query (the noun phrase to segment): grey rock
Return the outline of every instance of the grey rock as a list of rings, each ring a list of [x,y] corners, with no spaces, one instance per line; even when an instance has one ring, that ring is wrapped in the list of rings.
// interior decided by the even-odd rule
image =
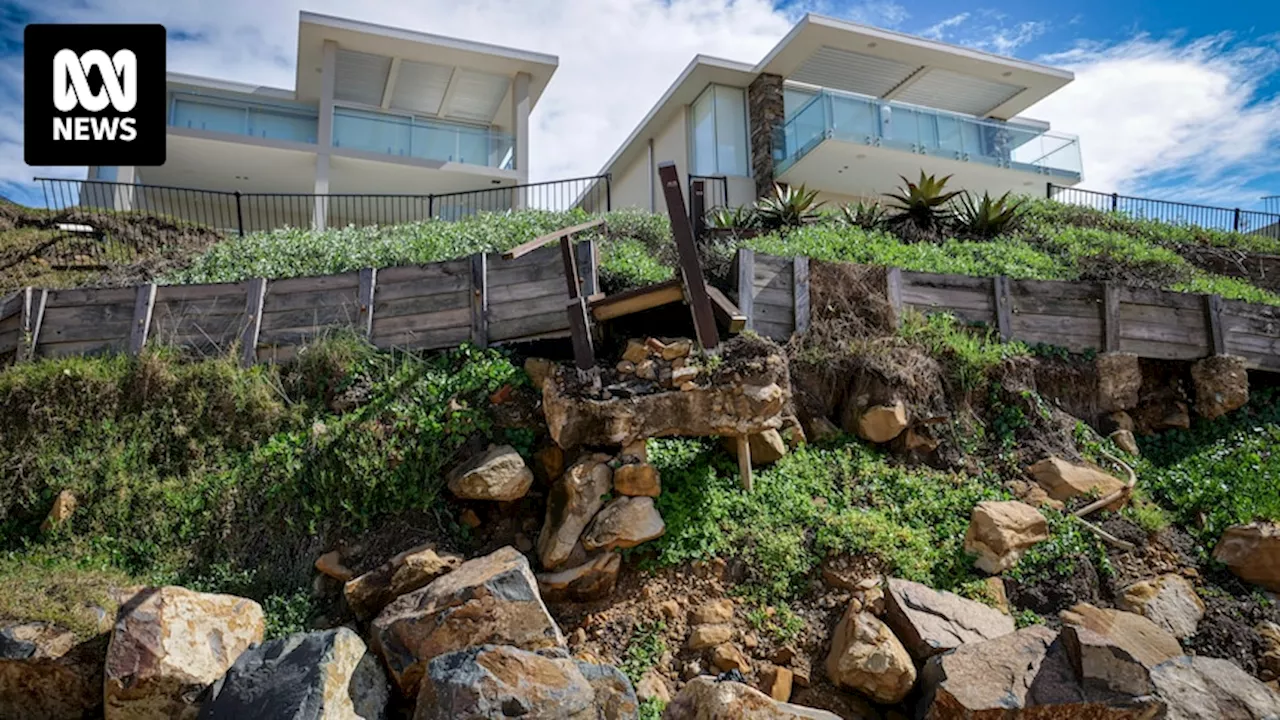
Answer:
[[[1217,718],[1223,720],[1273,720],[1280,717],[1280,697],[1268,687],[1229,661],[1210,657],[1187,657],[1183,656],[1162,663],[1152,670],[1151,676],[1158,693],[1168,705],[1167,720],[1199,720],[1203,718]]]
[[[550,658],[509,646],[484,645],[460,650],[437,657],[430,662],[418,696],[414,720],[441,720],[518,717],[528,720],[556,719],[575,720],[596,720],[595,690],[574,661],[566,658]]]
[[[933,655],[970,643],[993,639],[1013,632],[1016,628],[1014,620],[996,609],[951,593],[937,591],[918,583],[890,578],[886,588],[884,621],[916,660],[923,661]]]

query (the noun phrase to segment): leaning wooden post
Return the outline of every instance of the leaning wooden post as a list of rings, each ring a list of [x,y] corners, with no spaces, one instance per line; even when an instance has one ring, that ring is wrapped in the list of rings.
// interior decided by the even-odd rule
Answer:
[[[576,365],[579,370],[592,370],[595,366],[594,348],[592,343],[586,298],[582,296],[578,271],[571,235],[567,233],[560,238],[560,248],[569,299],[566,308]]]
[[[739,248],[737,256],[737,281],[738,285],[737,306],[742,315],[746,318],[744,328],[748,330],[754,330],[754,252],[746,248]]]
[[[487,257],[485,253],[481,252],[472,255],[470,259],[470,283],[472,298],[472,309],[471,338],[473,343],[480,348],[486,348],[488,344],[488,304]]]
[[[801,333],[808,329],[810,322],[810,271],[809,258],[805,256],[798,256],[793,259],[793,304],[794,332]]]
[[[252,366],[257,361],[257,346],[260,333],[263,308],[268,280],[264,278],[253,278],[248,282],[246,297],[246,308],[247,322],[241,337],[241,366],[246,367]]]
[[[686,209],[677,169],[673,162],[660,163],[658,171],[663,185],[664,195],[676,245],[686,293],[690,302],[697,339],[704,351],[713,352],[718,349],[719,336],[693,236],[693,232]]]
[[[752,464],[749,441],[748,435],[740,435],[735,438],[740,475],[740,480],[744,490],[747,492],[751,492],[753,488]]]
[[[902,284],[902,272],[900,268],[892,267],[886,269],[886,295],[893,318],[892,321],[895,327],[900,327],[903,319]]]
[[[373,268],[365,268],[359,271],[358,282],[358,302],[360,317],[358,328],[359,332],[366,338],[371,337],[372,329],[377,269]]]
[[[128,351],[131,356],[136,356],[140,354],[145,346],[148,339],[156,294],[156,286],[154,282],[137,288],[129,346]]]
[[[16,362],[26,362],[34,359],[44,315],[45,307],[49,290],[28,287],[24,290],[18,349],[15,358]]]
[[[1001,340],[1007,343],[1012,337],[1012,313],[1009,277],[1002,275],[993,277],[994,306],[996,311],[997,327]]]

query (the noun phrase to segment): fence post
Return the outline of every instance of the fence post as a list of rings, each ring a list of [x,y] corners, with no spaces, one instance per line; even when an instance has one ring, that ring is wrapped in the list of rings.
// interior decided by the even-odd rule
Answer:
[[[793,260],[793,304],[794,332],[798,333],[806,331],[810,323],[810,265],[808,256],[796,256]]]
[[[1103,315],[1104,337],[1104,352],[1120,352],[1121,337],[1119,308],[1120,304],[1120,288],[1112,283],[1103,283]]]
[[[605,174],[606,202],[606,210],[607,212],[612,210],[611,203],[611,182],[612,172]]]
[[[1046,181],[1046,199],[1053,200],[1053,183],[1050,181]]]
[[[995,303],[997,326],[1002,341],[1008,342],[1012,336],[1012,313],[1010,295],[1010,282],[1008,276],[1000,275],[993,277],[993,290]]]
[[[900,326],[902,321],[903,308],[902,297],[902,270],[897,267],[891,267],[886,270],[886,293],[893,317],[893,323],[895,327]]]
[[[1241,212],[1240,208],[1235,208],[1233,218],[1233,232],[1240,232],[1241,220]]]
[[[488,304],[487,281],[487,258],[485,253],[481,252],[472,255],[470,259],[471,270],[472,314],[471,332],[472,342],[480,348],[488,347],[488,321],[487,312]]]
[[[240,237],[244,237],[244,226],[242,206],[242,193],[238,190],[234,192],[235,198],[238,232]]]
[[[359,271],[358,288],[358,302],[361,314],[361,320],[359,326],[360,332],[366,337],[371,337],[374,308],[374,300],[377,270],[376,268],[366,268]]]
[[[428,201],[428,219],[434,219],[434,207],[435,195],[430,193],[427,197]]]
[[[685,291],[691,308],[697,340],[704,351],[712,354],[718,350],[719,336],[693,236],[693,230],[688,218],[683,191],[675,164],[670,161],[659,164],[658,172],[662,183]]]
[[[44,289],[36,289],[28,287],[23,290],[23,303],[21,313],[19,333],[19,343],[15,359],[16,363],[28,362],[34,358],[44,314],[48,291]]]
[[[1207,326],[1212,351],[1214,355],[1223,355],[1227,353],[1225,341],[1225,334],[1221,319],[1222,311],[1222,299],[1220,295],[1204,295]]]
[[[1111,198],[1111,209],[1113,212],[1118,210],[1118,193],[1112,193]]]
[[[131,356],[136,356],[140,354],[146,344],[152,319],[156,290],[154,282],[146,285],[138,286],[136,294],[129,348],[128,351]]]
[[[264,278],[253,278],[248,283],[246,299],[246,306],[247,322],[241,337],[241,364],[244,368],[255,364],[257,357],[257,345],[261,327],[261,319],[268,280]]]
[[[737,304],[740,311],[746,318],[744,329],[754,330],[753,306],[754,284],[754,253],[751,249],[739,248],[737,256]]]
[[[695,240],[700,240],[704,234],[706,182],[700,179],[691,180],[690,197],[690,218],[693,228],[693,235]]]

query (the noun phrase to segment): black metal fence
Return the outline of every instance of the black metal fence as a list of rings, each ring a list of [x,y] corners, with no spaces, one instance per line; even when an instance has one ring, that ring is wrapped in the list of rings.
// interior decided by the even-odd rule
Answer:
[[[566,210],[589,203],[591,208],[611,210],[610,177],[596,176],[441,194],[346,194],[246,193],[139,184],[39,178],[47,210],[56,211],[79,209],[90,211],[132,211],[239,234],[283,227],[334,227],[397,224],[430,219],[457,220],[483,212],[499,212],[522,209]]]
[[[700,237],[707,226],[708,215],[715,209],[728,207],[727,176],[713,176],[689,175],[687,192],[689,216],[696,237]]]
[[[1280,214],[1236,208],[1227,208],[1121,195],[1114,193],[1105,193],[1047,183],[1047,198],[1070,204],[1080,205],[1100,210],[1121,212],[1137,218],[1156,220],[1174,224],[1195,226],[1210,229],[1255,234],[1280,239]]]

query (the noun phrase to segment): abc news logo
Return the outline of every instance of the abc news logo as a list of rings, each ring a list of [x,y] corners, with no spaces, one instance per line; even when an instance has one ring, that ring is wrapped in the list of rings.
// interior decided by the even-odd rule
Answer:
[[[115,165],[150,166],[165,163],[165,31],[162,25],[28,25],[24,34],[25,86],[25,161],[30,165],[110,166]]]

